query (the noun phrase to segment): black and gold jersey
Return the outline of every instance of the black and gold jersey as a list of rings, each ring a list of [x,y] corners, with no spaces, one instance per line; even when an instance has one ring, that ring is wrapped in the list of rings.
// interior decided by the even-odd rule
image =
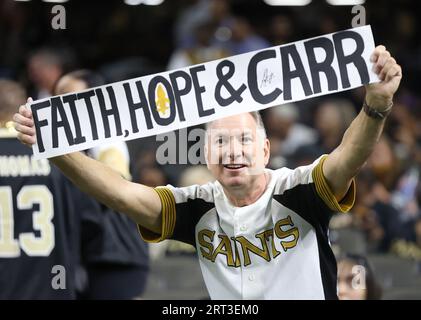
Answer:
[[[34,160],[31,150],[19,142],[12,131],[0,128],[0,289],[0,299],[72,299],[76,297],[77,283],[76,269],[80,262],[80,218],[85,211],[93,212],[98,209],[97,204],[76,188],[71,183],[64,175],[47,160]]]
[[[337,299],[336,261],[329,242],[328,224],[333,212],[346,212],[353,206],[355,194],[355,182],[339,204],[323,176],[322,167],[325,156],[322,156],[310,165],[299,167],[294,170],[283,168],[276,170],[266,170],[269,180],[266,190],[256,202],[243,207],[235,207],[228,199],[221,184],[217,181],[200,186],[196,185],[184,188],[176,188],[171,186],[155,188],[161,199],[163,219],[162,234],[157,235],[139,226],[142,237],[149,241],[158,241],[168,238],[182,241],[195,246],[206,285],[212,299]]]

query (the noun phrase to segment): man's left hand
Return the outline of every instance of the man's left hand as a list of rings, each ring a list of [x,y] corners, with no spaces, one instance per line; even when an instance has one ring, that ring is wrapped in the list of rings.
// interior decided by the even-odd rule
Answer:
[[[370,84],[366,86],[366,103],[371,107],[381,112],[388,108],[392,103],[393,97],[399,86],[402,76],[402,70],[395,60],[386,49],[383,45],[378,45],[369,59],[373,62],[373,71],[377,74],[381,81],[381,82]]]

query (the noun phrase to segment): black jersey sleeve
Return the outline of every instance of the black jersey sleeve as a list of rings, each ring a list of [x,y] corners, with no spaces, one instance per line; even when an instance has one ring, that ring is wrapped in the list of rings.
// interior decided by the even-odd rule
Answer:
[[[203,186],[195,185],[183,188],[176,188],[172,186],[154,188],[160,198],[162,205],[162,229],[161,234],[157,234],[139,225],[139,230],[143,239],[149,242],[159,242],[166,239],[172,239],[193,245],[195,242],[195,227],[203,215],[214,207],[211,184],[208,184]]]

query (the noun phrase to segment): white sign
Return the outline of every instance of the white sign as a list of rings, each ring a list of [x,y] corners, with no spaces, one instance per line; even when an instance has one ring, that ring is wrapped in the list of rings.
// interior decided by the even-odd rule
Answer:
[[[365,84],[379,81],[377,76],[372,70],[372,64],[369,59],[375,48],[370,26],[364,26],[322,36],[234,56],[189,67],[114,83],[76,93],[62,95],[36,101],[31,104],[36,129],[37,143],[32,147],[36,159],[47,158],[90,148],[106,142],[136,139],[200,124],[235,114],[263,109],[273,106],[355,88]]]

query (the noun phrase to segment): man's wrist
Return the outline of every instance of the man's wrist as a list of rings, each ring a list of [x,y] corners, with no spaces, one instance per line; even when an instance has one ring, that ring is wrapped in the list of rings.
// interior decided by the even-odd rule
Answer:
[[[363,109],[366,115],[374,119],[384,120],[390,113],[392,109],[393,105],[393,101],[388,102],[388,104],[383,105],[381,109],[376,107],[372,107],[372,106],[368,104],[366,100],[364,100],[363,107]]]
[[[370,94],[366,94],[365,98],[365,102],[369,105],[368,106],[380,112],[382,112],[388,110],[391,105],[393,105],[393,96],[391,97],[379,97],[378,95]]]

